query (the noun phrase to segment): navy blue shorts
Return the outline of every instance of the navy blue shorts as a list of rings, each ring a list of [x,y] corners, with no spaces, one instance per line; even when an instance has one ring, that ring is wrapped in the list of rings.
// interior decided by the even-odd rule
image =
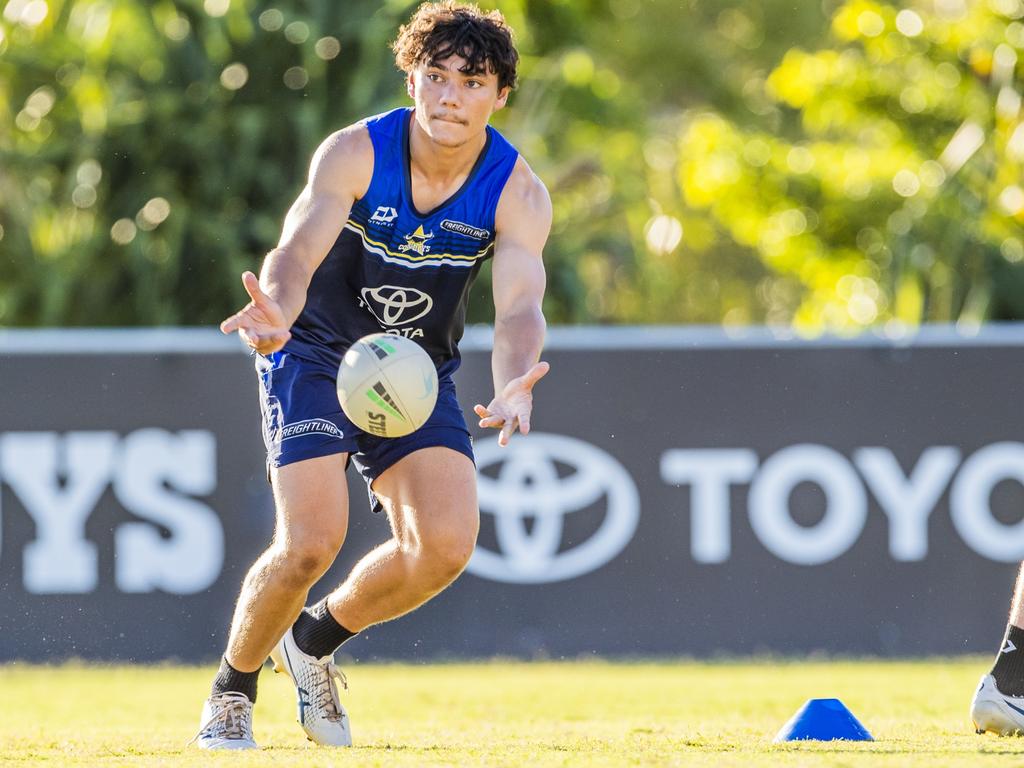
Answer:
[[[342,412],[336,391],[336,369],[300,358],[284,351],[267,356],[256,354],[255,359],[260,382],[260,400],[268,469],[322,456],[347,453],[367,484],[371,505],[375,512],[382,510],[380,502],[369,487],[376,478],[406,455],[422,448],[440,446],[455,450],[474,460],[471,437],[456,397],[455,385],[450,376],[440,377],[438,384],[438,398],[433,413],[422,427],[409,435],[396,438],[383,438],[360,430]]]

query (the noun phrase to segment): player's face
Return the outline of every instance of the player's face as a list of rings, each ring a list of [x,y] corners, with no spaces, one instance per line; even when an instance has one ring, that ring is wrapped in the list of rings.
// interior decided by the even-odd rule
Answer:
[[[443,60],[421,65],[408,76],[408,92],[415,102],[416,120],[424,132],[437,144],[448,147],[458,147],[479,136],[485,128],[492,113],[505,105],[509,91],[507,87],[499,91],[497,75],[493,73],[467,74],[459,70],[467,63],[462,57],[452,56]]]

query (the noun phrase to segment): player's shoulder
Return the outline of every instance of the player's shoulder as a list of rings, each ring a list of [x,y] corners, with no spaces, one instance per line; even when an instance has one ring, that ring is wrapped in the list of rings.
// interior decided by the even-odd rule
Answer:
[[[400,108],[372,115],[332,133],[321,143],[321,151],[351,159],[355,156],[372,157],[376,138],[399,132],[410,111],[406,108]]]
[[[361,197],[370,182],[373,170],[373,145],[365,120],[345,127],[332,133],[323,140],[317,149],[313,159],[313,175],[322,177],[327,183],[350,185],[356,197]]]
[[[498,219],[496,223],[500,231],[502,220],[520,222],[524,220],[541,221],[550,220],[552,207],[550,196],[545,184],[520,154],[502,192],[497,211]]]
[[[317,151],[317,156],[324,162],[350,162],[366,155],[372,162],[373,146],[369,130],[364,120],[345,127],[330,134],[321,143]]]

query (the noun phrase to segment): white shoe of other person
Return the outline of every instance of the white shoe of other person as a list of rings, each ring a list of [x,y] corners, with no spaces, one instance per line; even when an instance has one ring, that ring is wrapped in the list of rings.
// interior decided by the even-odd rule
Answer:
[[[982,677],[971,704],[970,714],[977,733],[991,732],[1004,736],[1024,734],[1024,697],[1007,696],[1000,693],[991,674],[987,674]]]

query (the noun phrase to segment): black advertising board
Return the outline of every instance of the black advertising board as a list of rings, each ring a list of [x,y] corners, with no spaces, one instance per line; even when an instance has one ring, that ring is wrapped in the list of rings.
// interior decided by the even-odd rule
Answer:
[[[1017,565],[1024,557],[1024,425],[1015,397],[1024,373],[1024,328],[1002,325],[963,338],[951,329],[928,328],[911,340],[793,341],[756,329],[737,339],[704,329],[554,329],[545,356],[553,370],[537,387],[532,434],[503,449],[475,426],[482,523],[477,550],[467,572],[449,590],[410,616],[363,633],[344,649],[359,658],[525,657],[830,653],[900,655],[989,651],[1004,622]],[[269,541],[274,514],[265,477],[253,364],[235,341],[207,331],[0,332],[0,659],[212,660],[221,652],[237,589],[249,565]],[[351,477],[351,529],[342,554],[311,597],[323,595],[364,552],[388,536],[386,520],[370,513],[360,479]],[[472,330],[457,381],[465,412],[491,396],[487,332]]]

